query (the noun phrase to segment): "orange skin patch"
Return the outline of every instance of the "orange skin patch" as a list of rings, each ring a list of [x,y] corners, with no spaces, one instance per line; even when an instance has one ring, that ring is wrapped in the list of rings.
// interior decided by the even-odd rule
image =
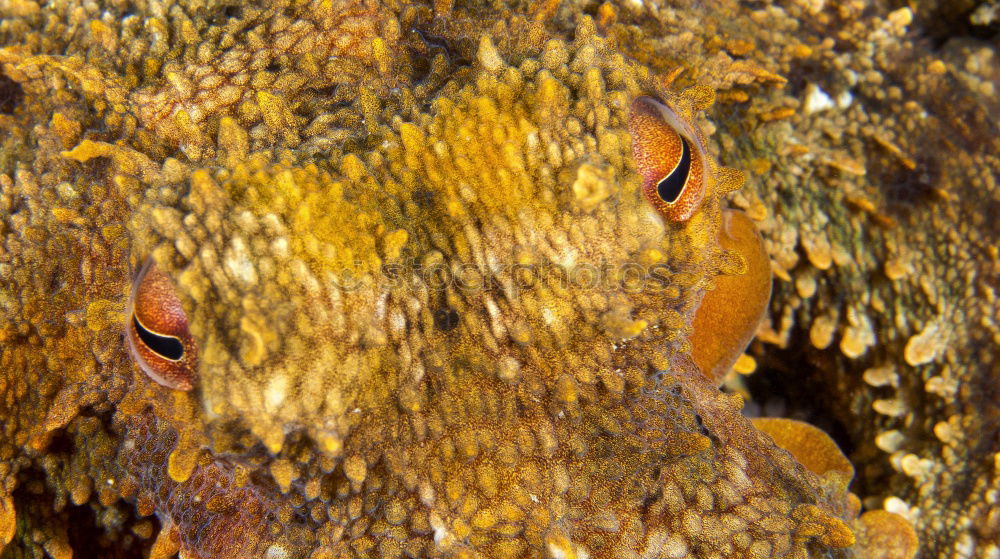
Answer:
[[[724,249],[738,252],[748,265],[745,273],[738,275],[721,275],[716,278],[716,288],[706,293],[694,317],[691,340],[693,360],[708,378],[719,384],[752,339],[765,313],[771,295],[771,265],[763,241],[750,218],[743,212],[736,210],[724,210],[722,214],[719,242]]]
[[[700,206],[705,196],[707,171],[704,150],[699,139],[688,131],[677,129],[682,120],[672,109],[650,97],[643,96],[635,99],[630,107],[629,128],[632,137],[633,155],[639,172],[643,178],[642,191],[644,196],[663,217],[674,222],[683,222],[688,220]]]
[[[817,475],[837,480],[839,491],[845,492],[854,474],[854,468],[833,440],[826,432],[808,423],[792,419],[782,418],[762,418],[751,419],[755,427],[773,438],[776,444],[789,452],[806,468]]]
[[[169,277],[158,269],[151,259],[144,266],[133,284],[126,328],[126,336],[130,355],[143,371],[155,382],[172,389],[186,391],[193,389],[196,380],[198,362],[197,347],[188,329],[188,321]]]
[[[864,513],[857,523],[858,538],[857,555],[863,559],[913,559],[919,550],[919,541],[913,526],[902,516],[883,510],[873,510]]]

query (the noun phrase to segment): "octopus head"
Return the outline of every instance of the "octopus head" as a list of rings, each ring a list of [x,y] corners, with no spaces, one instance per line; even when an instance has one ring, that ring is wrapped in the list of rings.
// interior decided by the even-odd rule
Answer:
[[[687,333],[701,294],[726,256],[718,241],[721,196],[742,184],[742,173],[716,164],[693,117],[712,102],[701,87],[653,98],[620,91],[599,99],[600,121],[574,101],[586,84],[562,82],[541,71],[519,98],[487,80],[456,97],[435,101],[429,112],[378,129],[379,143],[347,142],[342,151],[324,155],[249,149],[251,135],[232,118],[222,118],[218,131],[218,165],[194,169],[167,162],[162,187],[147,189],[130,223],[138,255],[153,259],[138,280],[128,334],[133,356],[148,375],[171,388],[194,389],[207,427],[243,424],[273,451],[280,451],[289,431],[305,431],[326,453],[341,454],[349,433],[390,428],[400,415],[434,406],[434,388],[445,378],[472,389],[485,378],[502,384],[541,383],[562,400],[573,400],[580,386],[599,380],[618,390],[629,382],[640,386],[652,373],[666,368],[669,355],[688,350]],[[165,298],[166,286],[176,288],[176,299]]]

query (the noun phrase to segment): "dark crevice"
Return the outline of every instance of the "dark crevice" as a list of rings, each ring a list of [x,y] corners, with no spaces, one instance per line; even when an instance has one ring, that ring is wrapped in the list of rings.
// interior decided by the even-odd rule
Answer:
[[[851,437],[852,430],[843,423],[850,414],[844,401],[829,393],[829,385],[813,359],[803,351],[794,349],[781,350],[769,348],[757,371],[746,377],[746,382],[753,404],[746,409],[750,415],[785,417],[807,422],[830,435],[845,455],[850,456],[855,451],[857,444]],[[800,344],[790,343],[789,348],[804,347]]]
[[[155,538],[144,539],[131,532],[120,533],[121,526],[115,526],[120,529],[114,532],[97,523],[99,515],[106,519],[118,516],[128,519],[134,516],[132,505],[120,501],[109,509],[97,510],[91,505],[71,506],[67,508],[67,533],[74,559],[141,559],[147,556],[151,545]],[[128,523],[133,526],[148,521],[151,537],[158,533],[160,526],[156,516]]]
[[[24,93],[21,85],[10,78],[5,73],[0,72],[0,114],[13,114],[14,110],[20,105],[24,97]]]
[[[60,483],[62,478],[52,476],[38,467],[29,467],[17,473],[18,483],[12,495],[18,517],[18,533],[0,556],[7,557],[31,557],[30,549],[38,544],[35,533],[47,533],[54,528],[57,539],[64,537],[75,559],[142,559],[149,556],[150,549],[160,528],[159,522],[155,516],[139,518],[131,504],[118,500],[107,506],[99,504],[95,490],[87,502],[80,505],[67,503],[66,492],[68,487],[59,487],[60,497],[53,490],[52,483]],[[62,461],[80,450],[65,432],[58,432],[44,451],[56,463],[66,464]]]
[[[873,169],[874,178],[873,183],[881,186],[886,203],[886,209],[895,217],[904,217],[914,210],[924,208],[934,200],[936,186],[941,183],[941,175],[940,164],[933,156],[921,154],[915,160],[916,166],[911,169],[897,162],[882,166],[878,166]]]
[[[940,49],[947,41],[960,37],[964,37],[987,41],[995,40],[1000,34],[1000,22],[994,21],[985,25],[975,23],[972,16],[985,2],[966,0],[939,1],[937,6],[931,5],[915,11],[919,34],[931,40],[934,49]],[[908,7],[909,3],[902,0],[894,0],[892,8]]]

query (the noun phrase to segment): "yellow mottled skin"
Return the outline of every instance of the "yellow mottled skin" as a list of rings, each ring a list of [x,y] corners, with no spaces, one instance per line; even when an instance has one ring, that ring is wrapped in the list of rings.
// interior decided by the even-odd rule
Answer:
[[[665,224],[642,199],[626,120],[629,102],[639,95],[656,95],[696,127],[710,87],[669,90],[656,78],[666,57],[643,54],[640,28],[624,24],[605,38],[586,15],[548,22],[561,7],[551,2],[527,15],[485,6],[384,4],[343,0],[258,8],[210,4],[130,6],[16,2],[5,5],[0,32],[3,87],[20,95],[1,118],[0,203],[1,216],[0,363],[0,543],[11,556],[66,556],[72,544],[97,546],[120,556],[263,557],[785,557],[866,555],[850,526],[858,510],[740,415],[741,398],[721,394],[689,361],[690,322],[705,289],[732,258],[717,243],[723,195],[740,181],[722,167],[700,210],[685,224]],[[148,257],[170,275],[190,321],[201,364],[197,389],[180,394],[153,383],[129,362],[121,335],[132,276]],[[753,62],[714,60],[698,77],[717,89],[782,80]],[[894,541],[878,528],[898,521],[867,522],[873,537]],[[77,531],[79,516],[96,527]]]

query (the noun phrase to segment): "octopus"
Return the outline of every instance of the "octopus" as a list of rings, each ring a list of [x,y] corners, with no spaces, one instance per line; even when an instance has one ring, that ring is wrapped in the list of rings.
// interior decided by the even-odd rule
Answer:
[[[995,355],[959,369],[967,354],[938,340],[948,322],[932,319],[917,332],[901,305],[947,307],[948,295],[915,302],[913,288],[873,289],[880,301],[857,299],[834,245],[852,222],[876,248],[858,268],[896,276],[892,255],[930,210],[856,185],[867,169],[830,140],[863,133],[896,166],[923,168],[878,127],[846,132],[814,124],[831,100],[816,83],[797,83],[805,61],[847,69],[855,60],[824,41],[821,25],[840,26],[845,44],[906,33],[908,12],[794,1],[760,6],[566,2],[467,4],[325,0],[248,5],[220,2],[14,2],[0,6],[0,278],[0,557],[296,558],[397,557],[869,558],[995,555],[1000,532],[996,401],[968,392],[997,379]],[[835,390],[808,417],[751,417],[770,404],[752,383],[777,377],[797,332],[811,340],[794,385]],[[981,127],[979,104],[920,107],[940,85],[917,80],[915,109]],[[939,231],[963,251],[981,247],[957,226],[966,204],[940,218]],[[897,330],[877,343],[861,301],[893,311]],[[995,144],[954,148],[978,169],[997,169]],[[838,194],[814,194],[802,169],[813,165],[839,186]],[[967,66],[963,82],[988,90],[988,66]],[[800,224],[808,269],[784,241]],[[962,273],[996,271],[996,246]],[[792,416],[811,405],[786,403],[795,390],[780,389],[771,397]],[[823,328],[844,330],[835,357],[822,342]],[[949,398],[920,409],[916,385]],[[997,326],[981,312],[971,346]],[[732,375],[756,359],[762,369],[743,380]],[[895,368],[904,361],[925,368],[903,379]],[[927,422],[943,447],[917,436]],[[978,288],[989,305],[995,274]],[[810,90],[810,112],[791,95]],[[796,205],[824,210],[806,216],[787,209]],[[998,199],[990,182],[979,195]]]

